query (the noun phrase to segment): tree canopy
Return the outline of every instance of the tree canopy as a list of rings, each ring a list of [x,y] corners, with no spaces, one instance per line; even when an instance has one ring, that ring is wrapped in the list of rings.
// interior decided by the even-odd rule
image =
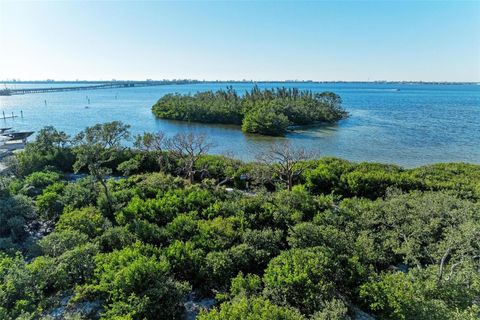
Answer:
[[[306,90],[302,91],[295,88],[260,89],[255,85],[251,90],[240,96],[231,86],[224,90],[201,92],[192,95],[168,94],[159,99],[152,109],[154,114],[159,118],[208,123],[217,123],[241,125],[244,132],[268,135],[283,135],[290,125],[305,125],[323,122],[336,122],[348,116],[347,112],[343,109],[341,97],[331,92],[316,93]]]

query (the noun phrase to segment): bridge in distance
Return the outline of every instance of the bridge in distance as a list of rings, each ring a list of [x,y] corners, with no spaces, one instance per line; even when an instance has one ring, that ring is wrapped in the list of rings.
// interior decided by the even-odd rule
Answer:
[[[7,88],[3,89],[0,89],[0,96],[20,95],[22,94],[41,93],[53,92],[72,91],[95,90],[100,89],[123,88],[155,86],[170,84],[183,84],[187,82],[183,81],[118,81],[113,81],[104,83],[80,86],[58,87],[33,88],[11,89]]]

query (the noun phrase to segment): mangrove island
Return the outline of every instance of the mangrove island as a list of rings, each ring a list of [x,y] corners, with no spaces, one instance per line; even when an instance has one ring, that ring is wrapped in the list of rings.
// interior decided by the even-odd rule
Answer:
[[[225,90],[198,92],[194,95],[188,94],[168,94],[162,97],[152,108],[153,113],[159,118],[185,121],[241,125],[244,132],[268,135],[280,136],[285,134],[290,126],[309,125],[319,123],[334,123],[349,116],[342,106],[342,99],[337,94],[330,92],[315,93],[311,91],[292,88],[261,89],[256,86],[243,95],[239,95],[233,87],[229,87]]]

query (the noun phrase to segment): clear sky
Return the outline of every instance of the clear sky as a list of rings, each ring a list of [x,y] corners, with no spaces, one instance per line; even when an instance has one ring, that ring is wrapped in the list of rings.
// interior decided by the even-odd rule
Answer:
[[[0,79],[42,80],[47,78],[59,80],[161,79],[185,78],[214,80],[241,79],[264,80],[377,80],[480,81],[480,1],[379,1],[375,2],[319,1],[302,2],[298,1],[216,2],[154,2],[88,2],[84,1],[56,2],[25,2],[0,0]]]

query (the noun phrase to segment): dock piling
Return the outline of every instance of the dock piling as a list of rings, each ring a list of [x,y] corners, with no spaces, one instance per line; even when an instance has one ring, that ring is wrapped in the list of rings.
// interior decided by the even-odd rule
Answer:
[[[3,117],[3,120],[10,119],[14,119],[18,117],[18,115],[14,115],[14,113],[13,111],[10,117],[10,115],[8,116],[6,115],[4,110],[2,110],[2,116],[0,118],[1,120]],[[22,118],[23,116],[23,111],[22,113]]]

